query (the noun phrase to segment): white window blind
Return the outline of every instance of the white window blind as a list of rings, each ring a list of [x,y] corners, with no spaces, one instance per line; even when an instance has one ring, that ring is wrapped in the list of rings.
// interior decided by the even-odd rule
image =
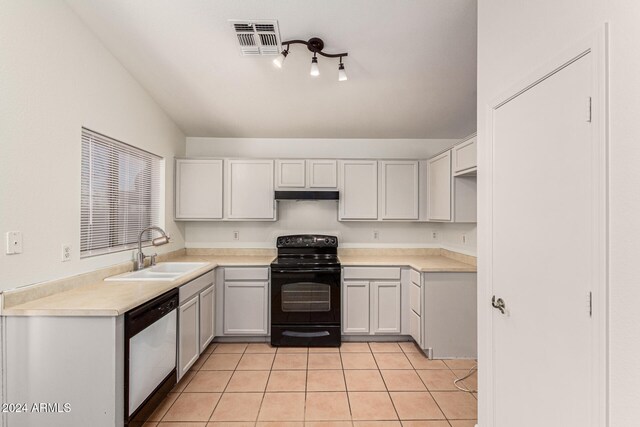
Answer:
[[[139,233],[146,227],[158,224],[160,216],[160,187],[161,157],[82,127],[81,213],[81,257],[86,257],[129,249],[136,247]],[[151,232],[146,232],[143,241],[147,244],[151,239]]]

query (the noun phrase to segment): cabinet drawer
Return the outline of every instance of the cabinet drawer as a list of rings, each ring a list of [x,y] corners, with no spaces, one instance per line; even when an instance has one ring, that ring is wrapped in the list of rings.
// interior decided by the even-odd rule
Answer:
[[[410,306],[411,308],[416,314],[421,315],[421,308],[420,299],[421,291],[420,287],[412,283],[411,285],[410,283]]]
[[[224,268],[224,276],[225,280],[268,280],[269,274],[269,269],[266,267],[261,267],[257,268]]]
[[[215,282],[215,276],[214,271],[211,271],[187,283],[179,288],[179,303],[181,304],[192,297],[208,287]]]
[[[420,279],[421,273],[415,270],[411,269],[410,272],[410,281],[416,285],[420,286],[421,282]]]
[[[422,348],[421,337],[421,317],[416,314],[415,312],[411,311],[410,313],[409,326],[410,334],[417,344]]]
[[[343,273],[344,279],[371,279],[394,280],[400,280],[400,268],[392,267],[345,267]]]

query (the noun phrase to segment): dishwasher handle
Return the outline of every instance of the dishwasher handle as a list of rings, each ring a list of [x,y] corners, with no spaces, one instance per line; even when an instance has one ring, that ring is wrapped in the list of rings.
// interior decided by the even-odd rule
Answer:
[[[125,333],[126,339],[129,339],[145,329],[149,326],[168,314],[177,309],[178,305],[178,297],[179,293],[177,289],[173,289],[130,311],[125,314]]]

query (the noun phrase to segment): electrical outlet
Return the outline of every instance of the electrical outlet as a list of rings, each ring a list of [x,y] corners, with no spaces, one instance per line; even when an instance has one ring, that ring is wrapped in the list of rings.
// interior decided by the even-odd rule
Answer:
[[[437,240],[438,238],[438,233],[434,231],[432,233],[432,240]]]
[[[462,234],[462,242],[465,246],[467,242],[467,238],[466,234]]]
[[[14,254],[18,254],[22,253],[23,248],[22,237],[22,233],[19,231],[11,231],[6,233],[6,254],[9,255]]]
[[[71,245],[63,245],[62,248],[62,256],[61,261],[63,262],[67,262],[71,260]]]
[[[374,240],[378,240],[379,238],[379,232],[378,230],[374,230],[373,233],[373,238]]]
[[[233,240],[239,240],[239,231],[233,231]]]

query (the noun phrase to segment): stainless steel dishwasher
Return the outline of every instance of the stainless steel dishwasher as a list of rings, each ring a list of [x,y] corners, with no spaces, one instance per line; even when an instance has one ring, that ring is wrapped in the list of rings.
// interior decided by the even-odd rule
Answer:
[[[178,289],[174,289],[126,313],[125,318],[124,419],[126,425],[146,419],[176,383],[177,325]]]

